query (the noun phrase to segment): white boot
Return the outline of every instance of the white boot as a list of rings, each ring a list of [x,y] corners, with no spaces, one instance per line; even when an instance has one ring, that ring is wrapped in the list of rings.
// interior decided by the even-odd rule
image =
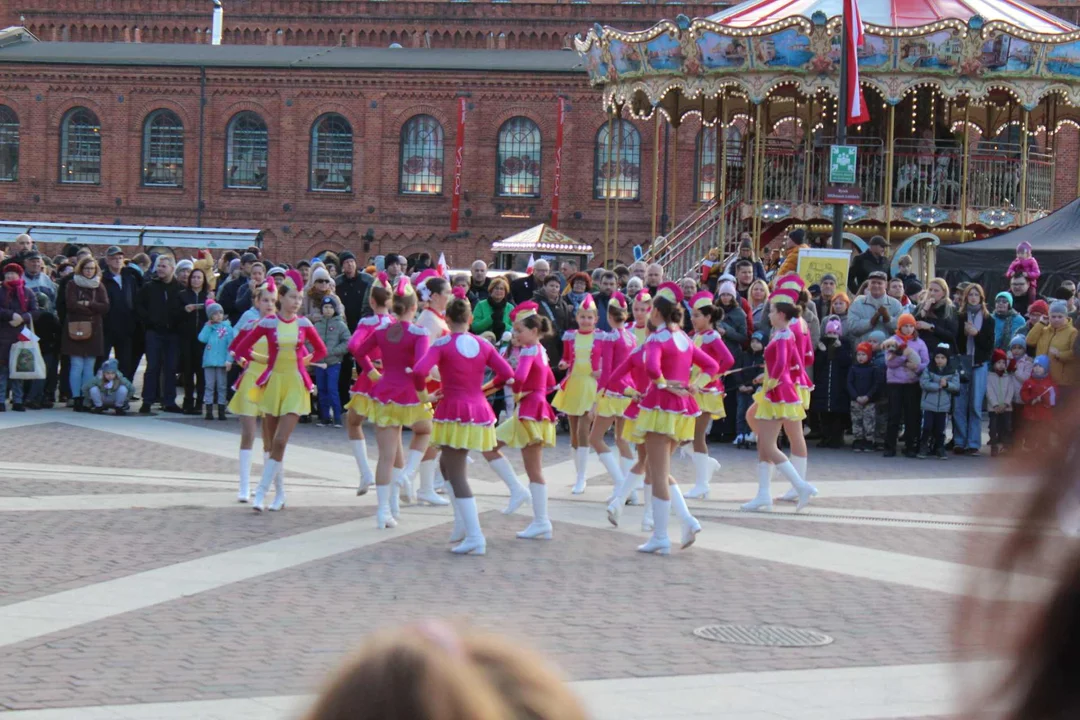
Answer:
[[[621,473],[624,478],[628,476],[631,469],[636,462],[636,457],[625,457],[620,454],[619,459],[619,465]]]
[[[274,480],[275,493],[273,501],[269,507],[269,511],[278,511],[284,509],[286,500],[284,485],[284,467],[283,462],[281,462]]]
[[[391,512],[391,505],[392,497],[398,493],[398,487],[392,483],[387,485],[376,485],[376,491],[378,503],[376,518],[376,525],[377,529],[395,528],[397,523]]]
[[[352,440],[350,442],[353,455],[360,473],[360,480],[357,491],[357,495],[361,496],[366,494],[375,482],[374,474],[370,466],[367,454],[367,448],[364,440]]]
[[[252,507],[257,512],[262,512],[265,508],[265,497],[280,468],[281,463],[269,458],[264,463],[263,474],[260,482],[256,490],[254,500]]]
[[[708,499],[710,479],[716,468],[715,462],[708,454],[695,452],[692,456],[692,460],[695,470],[695,484],[691,491],[686,493],[686,497],[694,499]]]
[[[652,532],[655,526],[654,521],[654,513],[652,487],[651,483],[644,486],[644,512],[641,527],[642,532]]]
[[[457,505],[466,530],[465,541],[451,550],[456,554],[467,554],[484,555],[486,551],[486,540],[481,530],[476,502],[474,497],[457,499]]]
[[[434,478],[437,462],[436,460],[421,462],[419,470],[420,487],[417,493],[417,500],[421,503],[434,506],[444,506],[449,505],[449,501],[437,494],[434,489]]]
[[[572,494],[583,494],[587,486],[586,475],[587,461],[589,449],[586,445],[585,447],[579,447],[575,449],[577,476],[576,482],[572,490]]]
[[[517,533],[517,537],[523,539],[540,539],[551,540],[553,528],[547,513],[547,484],[530,483],[529,490],[531,495],[534,518],[531,524],[523,531]]]
[[[669,485],[672,507],[680,519],[682,529],[681,536],[681,549],[686,549],[695,542],[697,534],[701,532],[701,526],[699,522],[690,512],[679,485]]]
[[[389,508],[392,516],[395,520],[400,519],[400,496],[403,488],[400,476],[403,472],[403,468],[393,468],[391,481],[388,487],[391,488],[389,496]]]
[[[607,514],[609,521],[613,526],[618,527],[619,522],[626,497],[637,485],[639,481],[643,482],[644,474],[638,474],[630,473],[619,487],[618,491],[608,504],[607,510]]]
[[[247,450],[241,449],[239,452],[239,479],[238,502],[243,503],[248,503],[250,499],[250,475],[252,460],[252,450]]]
[[[645,484],[644,481],[644,474],[640,474],[636,476],[637,480],[631,491],[627,504],[634,506],[640,506],[648,503],[648,501],[642,501],[639,496],[639,493],[644,493]],[[637,462],[636,457],[634,462]]]
[[[777,466],[777,471],[781,473],[792,485],[798,495],[796,507],[796,512],[800,511],[806,507],[813,495],[813,487],[808,483],[804,481],[792,463],[788,461]]]
[[[407,454],[406,459],[405,466],[402,472],[398,477],[398,481],[401,487],[405,492],[407,497],[407,501],[411,504],[416,504],[417,500],[416,490],[413,479],[422,461],[424,453],[420,451],[410,449]]]
[[[445,485],[454,514],[454,520],[452,532],[448,542],[453,543],[460,543],[465,537],[466,532],[464,523],[462,519],[461,513],[458,508],[456,497],[454,495],[452,484],[448,482]]]
[[[507,506],[502,512],[507,515],[513,513],[524,504],[530,500],[530,493],[519,480],[510,463],[505,457],[500,457],[488,462],[506,485],[510,493],[510,499]]]
[[[758,462],[758,480],[759,488],[757,494],[754,499],[749,502],[742,505],[741,509],[745,511],[770,511],[772,508],[772,500],[770,492],[772,464],[765,462]]]
[[[655,526],[653,533],[647,542],[637,548],[638,552],[666,555],[670,554],[670,541],[667,534],[668,523],[671,506],[671,500],[661,500],[654,497],[651,502]]]
[[[613,453],[609,451],[603,453],[599,453],[598,457],[612,479],[613,483],[613,491],[607,502],[611,502],[620,491],[625,478]]]

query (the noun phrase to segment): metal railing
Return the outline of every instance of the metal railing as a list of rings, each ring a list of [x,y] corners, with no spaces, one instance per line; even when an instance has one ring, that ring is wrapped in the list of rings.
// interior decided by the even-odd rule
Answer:
[[[736,190],[728,194],[723,206],[711,203],[709,212],[699,218],[689,231],[685,233],[678,246],[670,249],[667,253],[655,260],[665,267],[665,277],[673,279],[681,278],[694,271],[699,267],[709,250],[720,245],[721,228],[724,228],[725,246],[722,250],[721,257],[726,257],[729,249],[735,245],[739,228],[739,206],[742,200],[742,190]]]

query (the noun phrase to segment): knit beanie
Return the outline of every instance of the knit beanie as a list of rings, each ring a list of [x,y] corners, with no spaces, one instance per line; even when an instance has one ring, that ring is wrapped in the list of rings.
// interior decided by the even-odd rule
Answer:
[[[100,371],[102,374],[107,373],[112,373],[119,374],[117,359],[111,358],[104,361],[100,367]]]
[[[873,344],[879,344],[879,345],[887,339],[886,334],[880,330],[874,330],[866,335],[866,341]]]
[[[1027,344],[1025,336],[1017,334],[1010,340],[1010,348],[1018,346],[1026,349]]]
[[[906,326],[910,326],[915,327],[916,321],[913,315],[909,313],[902,313],[899,318],[897,326],[898,330]]]
[[[336,316],[337,312],[337,301],[332,295],[328,295],[323,297],[321,304],[321,308],[324,308],[328,306],[332,308]]]
[[[329,273],[325,268],[326,267],[320,265],[312,271],[311,279],[313,283],[321,279],[324,280],[331,280]]]
[[[1008,304],[1011,309],[1013,306],[1013,299],[1011,293],[1003,291],[998,293],[995,297],[995,302],[1001,300],[1005,300]]]
[[[866,354],[868,358],[872,357],[873,353],[873,345],[869,342],[862,342],[857,345],[856,349],[856,353],[862,353]]]
[[[943,355],[947,358],[952,358],[952,350],[948,343],[939,343],[936,347],[934,351],[934,356]]]
[[[1002,361],[1008,362],[1008,357],[1004,351],[999,348],[998,349],[994,349],[992,354],[991,365],[995,365],[997,362]]]
[[[212,317],[216,313],[220,313],[224,314],[222,306],[218,303],[212,300],[207,300],[205,306],[206,304],[206,308],[207,318]]]
[[[1049,304],[1049,313],[1054,314],[1068,314],[1068,306],[1066,302],[1062,300],[1057,300]]]
[[[175,268],[176,272],[178,273],[183,270],[193,271],[194,265],[192,261],[188,259],[184,259],[177,262]]]
[[[1029,252],[1029,253],[1033,251],[1032,245],[1028,241],[1023,241],[1018,244],[1016,248],[1016,252],[1019,253],[1023,251]]]
[[[840,318],[834,315],[828,317],[825,322],[825,326],[824,330],[826,335],[832,335],[839,336],[842,332],[842,324]]]
[[[734,283],[729,281],[724,281],[719,286],[717,292],[718,297],[722,295],[727,294],[737,298],[738,294]]]
[[[1049,313],[1049,306],[1045,301],[1040,299],[1032,303],[1029,307],[1029,314],[1040,315],[1044,315]]]
[[[1048,373],[1050,369],[1050,360],[1049,356],[1045,355],[1038,355],[1034,360],[1034,365],[1042,368],[1046,372]]]

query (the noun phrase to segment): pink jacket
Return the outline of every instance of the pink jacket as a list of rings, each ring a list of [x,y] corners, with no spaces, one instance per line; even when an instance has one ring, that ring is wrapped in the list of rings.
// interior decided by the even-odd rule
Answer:
[[[808,388],[814,388],[805,368],[813,368],[815,356],[812,340],[801,317],[790,323],[789,328],[794,336],[797,352],[792,359],[791,369],[792,379],[797,386]]]
[[[624,327],[620,330],[603,333],[598,333],[597,341],[600,345],[601,369],[601,375],[598,382],[599,389],[607,389],[609,385],[614,384],[619,388],[613,392],[621,393],[621,387],[626,384],[624,379],[614,377],[613,372],[633,350],[636,344],[633,332]]]
[[[435,407],[434,421],[492,425],[496,419],[483,391],[485,369],[490,366],[495,373],[494,384],[499,387],[514,375],[514,371],[489,342],[470,333],[457,333],[438,338],[412,369],[414,375],[420,378],[426,378],[434,367],[438,367],[442,378],[442,398]]]
[[[621,378],[624,382],[621,387],[616,382],[612,382],[607,389],[613,392],[626,394],[641,393],[649,387],[650,382],[648,373],[645,366],[645,344],[640,344],[620,364],[613,369],[613,378],[618,382]],[[639,402],[640,397],[636,397],[629,405],[624,415],[628,419],[636,419],[640,411]]]
[[[700,335],[695,335],[694,340],[695,345],[699,347],[701,351],[710,356],[718,364],[718,371],[713,380],[705,386],[706,390],[713,392],[724,392],[723,378],[719,375],[734,367],[734,359],[724,342],[722,336],[715,330],[710,330]]]
[[[556,382],[545,351],[541,344],[520,348],[514,379],[513,390],[517,399],[517,415],[520,420],[547,421],[555,421],[555,414],[547,400],[547,395],[555,388]]]
[[[690,338],[681,329],[673,332],[665,328],[651,335],[645,345],[645,369],[652,383],[640,402],[641,409],[666,411],[696,416],[700,412],[694,396],[679,396],[660,386],[660,382],[689,385],[692,366],[698,366],[707,376],[718,373],[718,364],[712,357],[695,347]]]
[[[1041,274],[1040,268],[1037,260],[1033,257],[1028,258],[1015,258],[1010,264],[1006,273],[1006,277],[1011,277],[1018,272],[1024,273],[1030,283],[1033,287],[1037,286],[1037,281]]]
[[[378,349],[381,353],[383,361],[383,373],[367,395],[377,402],[404,405],[414,405],[420,402],[419,391],[423,389],[424,375],[407,371],[415,367],[427,352],[430,344],[430,336],[424,328],[410,322],[397,322],[388,324],[368,334],[352,352],[355,357],[369,357],[373,350]]]
[[[268,342],[268,357],[267,368],[256,381],[256,385],[260,387],[265,385],[273,371],[279,349],[277,337],[277,326],[282,323],[299,323],[296,351],[298,371],[307,389],[311,389],[313,385],[303,361],[306,355],[304,348],[307,343],[312,346],[311,362],[318,362],[326,356],[328,350],[312,324],[305,318],[297,316],[291,321],[286,321],[276,316],[269,316],[260,321],[252,331],[245,335],[233,349],[234,355],[250,361],[252,347],[261,337],[266,337]]]
[[[360,319],[348,345],[348,351],[355,358],[358,369],[358,376],[350,391],[352,393],[368,393],[374,387],[374,381],[368,376],[378,361],[381,365],[381,351],[377,346],[366,355],[358,355],[358,350],[368,335],[391,324],[395,319],[389,314],[378,314]]]
[[[800,404],[801,400],[796,388],[794,377],[791,369],[793,364],[797,362],[801,354],[794,334],[789,327],[787,331],[774,332],[764,352],[766,378],[763,386],[766,397],[770,402],[786,404]]]

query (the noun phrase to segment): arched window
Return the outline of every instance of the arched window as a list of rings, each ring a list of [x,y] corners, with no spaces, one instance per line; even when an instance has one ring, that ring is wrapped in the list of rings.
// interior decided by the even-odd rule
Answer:
[[[504,123],[498,133],[496,187],[496,195],[516,197],[539,197],[541,184],[541,133],[536,123],[525,117],[514,117]]]
[[[311,131],[310,172],[310,190],[315,191],[338,192],[351,192],[353,188],[353,135],[351,126],[344,116],[334,113],[328,113],[318,118],[313,125]]]
[[[249,111],[242,111],[233,117],[228,126],[227,135],[227,151],[225,184],[227,188],[252,189],[267,190],[268,170],[268,131],[265,121],[256,113]]]
[[[717,186],[716,169],[718,165],[715,128],[703,127],[698,133],[696,138],[695,189],[695,197],[697,202],[708,202],[715,197]],[[727,145],[727,167],[742,165],[741,149],[741,134],[737,127],[729,126],[724,132]]]
[[[428,115],[418,115],[411,118],[402,126],[400,142],[400,180],[399,191],[403,194],[415,194],[438,195],[442,193],[443,181],[444,134],[442,126],[435,118]]]
[[[101,130],[100,123],[96,115],[86,108],[78,107],[67,112],[61,122],[60,167],[60,182],[75,184],[99,184],[101,179]]]
[[[635,200],[639,198],[640,187],[641,139],[639,131],[629,122],[620,119],[614,121],[610,141],[608,123],[603,124],[598,131],[596,137],[594,172],[594,198],[599,199],[614,198]]]
[[[0,105],[0,181],[11,182],[18,180],[19,140],[19,121],[15,112],[8,106]]]
[[[142,151],[142,185],[154,187],[182,187],[183,183],[184,148],[184,129],[181,119],[172,110],[160,109],[150,113],[144,121]]]

